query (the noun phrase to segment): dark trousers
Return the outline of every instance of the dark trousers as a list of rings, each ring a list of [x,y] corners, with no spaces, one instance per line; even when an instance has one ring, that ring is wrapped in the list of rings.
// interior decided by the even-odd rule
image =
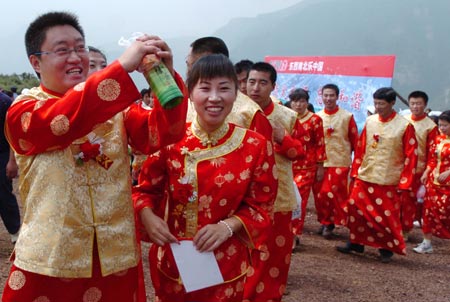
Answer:
[[[20,214],[18,204],[15,196],[12,192],[13,188],[12,185],[12,181],[6,177],[6,166],[8,162],[9,158],[9,151],[4,153],[0,153],[0,215],[6,228],[10,234],[14,234],[18,232],[20,227]]]

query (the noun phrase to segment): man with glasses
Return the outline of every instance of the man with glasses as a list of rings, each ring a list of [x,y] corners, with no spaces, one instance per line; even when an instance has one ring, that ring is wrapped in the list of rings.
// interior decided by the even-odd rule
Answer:
[[[21,198],[25,209],[23,223],[16,246],[13,265],[3,293],[2,301],[145,301],[145,295],[138,294],[138,263],[140,255],[135,234],[135,223],[131,198],[131,184],[127,143],[146,154],[156,151],[162,146],[176,142],[184,135],[187,98],[177,107],[166,111],[157,103],[154,109],[145,113],[125,109],[141,96],[128,73],[137,70],[144,56],[148,54],[156,54],[163,59],[184,92],[183,80],[173,71],[171,51],[165,42],[156,37],[144,35],[125,50],[118,60],[87,78],[89,59],[83,31],[76,17],[70,13],[52,12],[40,16],[29,25],[25,37],[28,59],[41,80],[40,86],[33,88],[25,95],[20,95],[9,109],[6,124],[6,134],[16,153],[20,174],[19,185]]]

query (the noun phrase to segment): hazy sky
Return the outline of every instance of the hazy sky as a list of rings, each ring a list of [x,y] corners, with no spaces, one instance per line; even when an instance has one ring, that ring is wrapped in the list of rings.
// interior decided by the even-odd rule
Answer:
[[[225,25],[232,19],[242,17],[253,17],[257,15],[282,9],[297,3],[302,0],[162,0],[156,1],[132,0],[120,1],[93,0],[89,1],[85,0],[64,1],[46,0],[31,1],[27,0],[9,0],[2,3],[2,16],[0,20],[0,38],[1,44],[0,67],[0,74],[33,72],[27,61],[24,46],[24,34],[29,23],[37,16],[50,10],[65,10],[70,11],[78,15],[85,32],[88,45],[100,45],[111,42],[112,37],[117,40],[122,36],[127,36],[137,31],[156,34],[166,39],[182,36],[188,36],[199,37],[212,34],[216,30]]]

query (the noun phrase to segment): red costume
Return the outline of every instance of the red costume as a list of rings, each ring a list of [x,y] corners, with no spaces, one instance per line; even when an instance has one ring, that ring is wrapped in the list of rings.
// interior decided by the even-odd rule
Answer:
[[[133,197],[137,214],[146,206],[157,210],[165,200],[164,189],[168,188],[168,212],[167,222],[172,234],[179,238],[193,238],[199,229],[209,224],[215,224],[222,220],[232,216],[240,220],[243,226],[240,232],[235,234],[217,248],[214,253],[225,282],[215,286],[187,293],[184,288],[169,245],[159,246],[153,244],[149,253],[152,279],[156,295],[156,301],[168,301],[172,302],[183,301],[242,301],[245,279],[250,263],[248,248],[258,248],[266,242],[271,223],[271,215],[277,188],[276,174],[272,145],[259,134],[227,123],[208,136],[194,120],[181,141],[153,155],[144,163],[138,186],[134,188]],[[156,210],[160,217],[164,218],[164,212]]]
[[[413,227],[414,220],[421,220],[422,216],[422,204],[417,203],[417,192],[421,184],[420,182],[420,178],[425,170],[428,159],[436,137],[439,133],[437,125],[425,114],[423,116],[418,118],[412,115],[404,116],[414,127],[418,144],[418,161],[416,171],[416,176],[413,183],[412,190],[401,195],[401,203],[400,214],[402,225],[402,230],[405,232],[409,232]]]
[[[337,106],[335,110],[329,111],[325,109],[317,113],[322,119],[323,123],[326,153],[327,158],[324,163],[324,176],[322,182],[316,182],[313,186],[313,191],[315,198],[315,203],[317,212],[318,220],[322,225],[341,225],[345,224],[345,214],[343,211],[343,207],[348,197],[348,174],[350,170],[351,162],[351,155],[356,146],[358,138],[358,132],[356,123],[352,114]]]
[[[306,212],[307,204],[313,183],[315,182],[318,163],[322,164],[326,159],[323,124],[322,119],[317,115],[309,111],[302,117],[298,117],[305,132],[305,136],[299,137],[305,147],[306,153],[304,158],[293,162],[294,181],[296,182],[302,200],[301,203],[301,217],[293,220],[293,233],[298,235],[302,234]]]
[[[383,119],[377,114],[368,117],[364,128],[359,139],[350,176],[356,179],[346,207],[348,215],[347,225],[350,231],[350,242],[387,250],[403,255],[407,252],[402,233],[399,213],[400,201],[400,195],[397,190],[411,190],[417,161],[417,142],[413,126],[404,118],[394,112],[387,119]]]
[[[301,142],[300,138],[304,135],[304,131],[297,117],[296,112],[282,105],[271,102],[264,110],[268,119],[281,123],[285,130],[285,135],[282,140],[281,144],[276,143],[274,147],[275,151],[275,156],[279,180],[278,190],[274,208],[274,222],[272,226],[268,231],[269,238],[259,250],[252,253],[252,267],[249,272],[247,281],[245,285],[244,301],[250,301],[254,302],[265,301],[280,301],[285,290],[290,263],[293,238],[292,227],[292,212],[296,205],[292,169],[292,161],[303,157],[305,153],[305,149]]]
[[[117,61],[61,95],[42,87],[32,88],[28,94],[19,96],[8,112],[6,124],[6,133],[10,143],[18,154],[17,159],[21,174],[19,180],[21,198],[26,207],[20,235],[16,245],[14,263],[3,293],[3,301],[101,301],[131,301],[142,296],[137,287],[138,283],[137,266],[141,256],[135,235],[134,211],[132,205],[127,143],[144,153],[153,152],[180,139],[184,135],[187,97],[180,106],[164,111],[157,102],[153,111],[145,114],[136,110],[123,111],[141,95],[128,74]],[[184,90],[183,80],[177,75],[176,80],[180,88]]]
[[[437,237],[445,239],[450,239],[450,177],[447,177],[443,183],[439,182],[437,178],[443,172],[450,170],[450,138],[445,135],[440,135],[435,138],[435,143],[430,151],[430,159],[428,163],[428,168],[431,170],[426,187],[426,193],[424,201],[423,230],[423,234],[431,234]]]

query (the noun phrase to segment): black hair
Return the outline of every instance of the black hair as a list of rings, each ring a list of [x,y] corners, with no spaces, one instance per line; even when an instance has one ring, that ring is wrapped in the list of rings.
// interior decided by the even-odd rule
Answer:
[[[94,52],[99,54],[103,57],[105,61],[107,61],[106,54],[105,56],[104,52],[97,48],[92,46],[88,46],[89,52]]]
[[[395,90],[391,87],[384,87],[377,89],[373,94],[373,98],[375,99],[384,100],[390,103],[394,102],[396,99],[397,94]]]
[[[428,96],[425,92],[421,91],[417,90],[419,91],[414,91],[410,93],[408,97],[408,102],[410,99],[411,98],[421,98],[425,101],[425,105],[427,105],[429,100]]]
[[[338,96],[339,98],[339,94],[340,92],[339,87],[335,84],[330,83],[325,85],[324,85],[321,90],[322,94],[325,89],[331,89],[335,91],[337,97]]]
[[[149,94],[152,92],[151,88],[145,88],[140,91],[141,97],[144,97],[144,95]]]
[[[218,77],[224,77],[229,78],[235,83],[236,92],[238,87],[238,82],[234,67],[232,63],[225,55],[221,54],[210,54],[202,57],[194,63],[188,75],[187,84],[189,92],[191,92],[200,79],[210,79]]]
[[[45,40],[47,31],[51,28],[56,26],[63,25],[68,25],[74,27],[81,35],[84,39],[85,37],[84,32],[78,20],[77,16],[71,13],[67,12],[51,12],[40,15],[36,18],[29,26],[26,32],[25,37],[25,44],[28,57],[33,54],[41,51],[41,47]]]
[[[266,72],[270,74],[270,79],[273,85],[274,83],[275,85],[277,78],[277,73],[274,67],[270,64],[266,62],[258,62],[254,64],[253,64],[250,70],[250,71],[254,70],[260,72]]]
[[[244,71],[246,71],[248,75],[248,71],[249,72],[251,68],[254,63],[251,60],[245,59],[238,62],[234,65],[236,73],[239,74]]]
[[[439,115],[438,120],[443,120],[449,123],[450,123],[450,110],[447,110],[443,112]]]
[[[198,39],[191,43],[191,49],[192,47],[191,53],[196,55],[205,54],[203,53],[217,54],[221,54],[227,57],[229,57],[229,52],[227,47],[224,41],[221,39],[217,37],[204,37]]]
[[[289,98],[291,101],[294,100],[307,99],[305,100],[309,101],[309,95],[308,91],[305,90],[301,88],[297,88],[290,92],[289,97]]]

